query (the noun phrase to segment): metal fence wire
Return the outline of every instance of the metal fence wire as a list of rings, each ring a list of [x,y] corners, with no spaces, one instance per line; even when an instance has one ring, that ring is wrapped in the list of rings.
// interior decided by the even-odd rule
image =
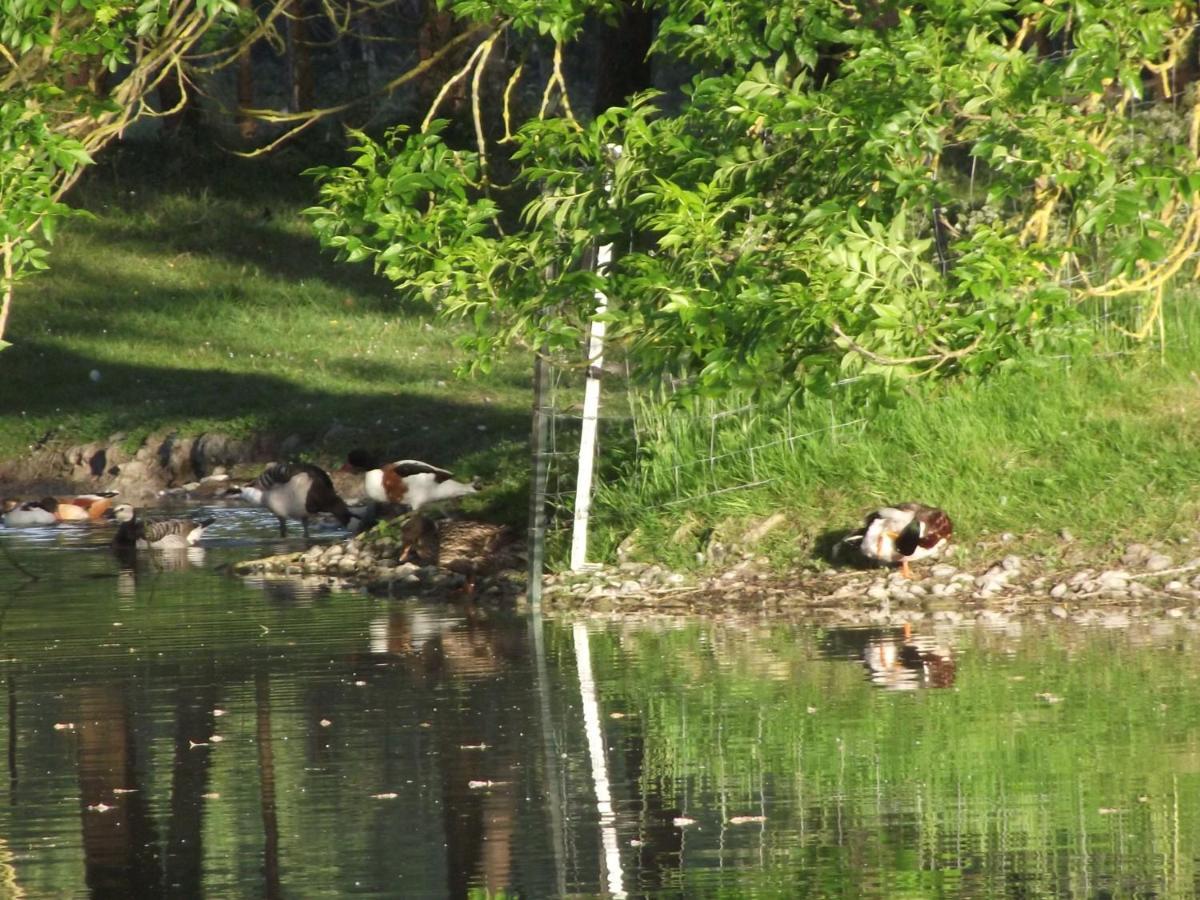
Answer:
[[[653,388],[632,377],[619,347],[609,345],[601,375],[602,391],[598,414],[598,437],[593,465],[602,486],[614,473],[637,482],[644,463],[653,462],[654,478],[669,477],[668,489],[655,491],[660,498],[651,508],[684,508],[712,497],[769,486],[780,477],[761,465],[762,456],[811,441],[851,439],[870,423],[852,389],[862,378],[847,378],[836,384],[833,397],[827,401],[828,419],[815,427],[812,415],[795,415],[799,407],[786,403],[770,406],[754,402],[691,401],[679,404],[668,402],[679,383],[663,378]],[[531,541],[565,540],[577,518],[580,499],[577,494],[587,366],[581,365],[585,355],[582,344],[578,360],[545,360],[544,393],[538,405],[544,416],[545,439],[534,465],[544,471],[545,492],[539,509],[544,513],[544,528],[530,531]],[[1145,313],[1138,303],[1098,302],[1090,312],[1092,326],[1111,346],[1104,355],[1119,357],[1135,352],[1135,343],[1120,325]],[[676,451],[668,440],[671,434],[686,435],[686,455],[663,458]],[[1042,360],[1070,365],[1071,356],[1057,354]],[[1075,273],[1064,286],[1069,288],[1087,280]]]

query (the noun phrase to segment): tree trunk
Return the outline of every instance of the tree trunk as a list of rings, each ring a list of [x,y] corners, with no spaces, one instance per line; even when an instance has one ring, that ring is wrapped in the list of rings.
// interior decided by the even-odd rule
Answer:
[[[287,39],[289,54],[290,86],[289,106],[292,113],[314,109],[314,85],[312,73],[307,24],[302,0],[294,0],[290,6],[287,22]]]
[[[243,50],[238,60],[237,69],[237,102],[239,111],[237,118],[239,132],[244,140],[253,140],[257,130],[257,121],[241,111],[254,107],[254,77],[252,55],[253,45],[248,45]],[[252,14],[252,0],[238,0],[239,8],[243,15]]]
[[[624,0],[618,22],[614,25],[601,25],[598,38],[596,89],[593,102],[593,111],[598,114],[611,107],[624,105],[630,96],[652,86],[652,69],[649,53],[655,32],[654,14],[641,4]]]

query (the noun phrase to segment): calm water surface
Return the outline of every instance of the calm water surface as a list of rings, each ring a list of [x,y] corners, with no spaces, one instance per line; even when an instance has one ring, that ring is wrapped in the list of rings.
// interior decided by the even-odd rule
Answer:
[[[102,528],[0,530],[0,729],[7,772],[0,790],[0,897],[693,896],[1194,896],[1197,892],[1200,819],[1200,639],[1183,621],[1089,630],[1013,626],[1008,630],[841,630],[795,623],[736,624],[710,620],[536,624],[524,617],[240,579],[224,573],[229,562],[304,545],[274,538],[273,517],[217,506],[206,551],[116,559]]]

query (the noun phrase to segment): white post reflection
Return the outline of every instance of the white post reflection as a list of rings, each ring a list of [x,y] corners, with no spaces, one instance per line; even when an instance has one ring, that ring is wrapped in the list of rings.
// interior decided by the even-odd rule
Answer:
[[[590,658],[589,636],[584,622],[576,622],[573,627],[574,642],[587,742],[600,822],[605,872],[610,895],[619,898],[626,897],[616,831],[596,689]]]

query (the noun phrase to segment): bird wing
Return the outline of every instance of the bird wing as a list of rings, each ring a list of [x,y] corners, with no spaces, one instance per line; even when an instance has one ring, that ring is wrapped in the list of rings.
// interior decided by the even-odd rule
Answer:
[[[426,473],[434,475],[437,482],[441,482],[454,477],[452,472],[419,460],[404,459],[393,462],[389,465],[400,477],[406,477],[410,475]]]

